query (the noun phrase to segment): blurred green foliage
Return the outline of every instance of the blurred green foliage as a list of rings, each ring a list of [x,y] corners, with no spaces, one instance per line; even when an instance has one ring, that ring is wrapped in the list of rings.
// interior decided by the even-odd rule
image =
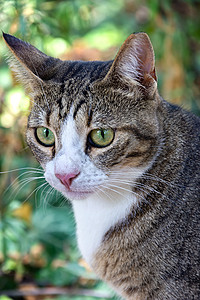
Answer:
[[[164,1],[154,0],[56,0],[0,0],[0,24],[3,31],[14,35],[29,42],[49,55],[56,56],[65,59],[71,59],[104,60],[113,58],[119,47],[131,32],[144,31],[148,33],[151,39],[155,50],[159,89],[161,94],[166,100],[171,101],[200,114],[199,86],[200,82],[200,1],[196,0],[168,0]],[[70,206],[58,193],[53,191],[43,180],[39,170],[29,169],[39,167],[27,147],[24,137],[27,115],[30,109],[30,101],[25,95],[23,90],[16,82],[8,68],[6,61],[7,49],[2,39],[0,45],[0,171],[7,173],[0,174],[0,290],[18,288],[22,282],[31,281],[40,286],[52,285],[59,286],[84,287],[97,289],[102,289],[102,285],[96,281],[95,275],[87,269],[76,248],[74,223]],[[84,297],[86,299],[95,299],[95,297]],[[77,295],[76,300],[84,298]],[[59,296],[59,300],[68,299]],[[14,169],[17,171],[7,172]]]

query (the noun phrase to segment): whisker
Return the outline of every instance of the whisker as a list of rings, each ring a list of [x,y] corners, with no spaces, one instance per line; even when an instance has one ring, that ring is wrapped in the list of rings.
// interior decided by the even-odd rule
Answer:
[[[11,186],[15,187],[13,186],[17,185],[17,183],[21,184],[22,183],[26,181],[30,181],[28,180],[33,181],[35,179],[41,179],[43,178],[44,180],[44,176],[36,176],[32,177],[34,176],[31,177],[20,179],[22,177],[21,175],[19,176],[11,183],[10,188]],[[24,175],[23,173],[22,175]],[[18,181],[19,179],[19,182]]]
[[[151,179],[155,181],[164,183],[168,185],[174,186],[178,186],[178,185],[173,183],[169,181],[167,181],[155,175],[152,175],[150,174],[145,173],[138,177],[146,179]],[[117,171],[113,170],[115,171],[110,171],[111,176],[112,175],[116,175],[124,177],[125,173],[127,175],[133,175],[133,176],[138,174],[136,170],[131,170]]]
[[[13,182],[10,183],[8,187],[7,187],[3,193],[4,194],[6,194],[9,189],[16,184],[18,180],[22,180],[20,178],[24,176],[25,175],[34,173],[32,174],[44,174],[43,170],[38,169],[36,168],[32,168],[34,169],[24,172],[15,178]],[[30,168],[21,168],[19,169],[11,170],[5,173],[10,173],[16,171],[26,170]]]
[[[37,206],[37,204],[36,202],[36,207],[38,207],[38,208],[42,206],[41,205],[43,204],[42,198],[43,199],[44,196],[45,198],[44,193],[45,193],[47,188],[48,188],[49,190],[50,186],[48,182],[44,182],[46,183],[46,187],[42,190],[41,195],[39,201],[40,201],[39,206]]]
[[[154,192],[160,195],[162,195],[162,193],[161,193],[155,189],[147,185],[141,183],[135,182],[128,180],[126,181],[118,179],[114,178],[116,179],[112,179],[112,182],[121,183],[122,183],[129,186],[132,185],[132,186],[138,188],[138,190],[140,186],[145,188],[149,190],[150,191]],[[148,193],[145,190],[141,189],[140,190],[142,191],[146,193]]]
[[[21,185],[15,196],[18,195],[21,190],[29,183],[37,179],[44,179],[44,177],[29,177],[31,178],[26,178],[20,182],[20,186]],[[9,200],[12,198],[18,187],[15,187],[11,194],[9,198]]]
[[[0,174],[5,174],[19,171],[26,170],[30,170],[31,171],[32,170],[44,172],[43,169],[31,167],[22,167],[24,168],[19,168],[6,171],[4,171],[0,172]]]
[[[36,193],[46,184],[48,184],[46,182],[40,185],[40,186],[35,188],[30,194],[23,202],[24,203],[35,193]]]
[[[60,192],[58,190],[54,190],[56,191],[56,202],[60,202],[59,205],[59,207],[63,207],[67,204],[65,203],[68,203],[68,199]]]
[[[104,188],[97,187],[97,191],[95,191],[95,192],[99,191],[97,192],[100,192],[106,195],[106,197],[108,197],[112,202],[113,200],[108,193],[107,193],[102,189]],[[100,197],[101,197],[101,196],[100,195]]]
[[[144,188],[149,190],[149,191],[157,193],[159,195],[163,195],[163,194],[152,187],[149,186],[141,183],[137,183],[137,181],[135,186],[137,186],[135,187],[143,191],[144,192],[146,191],[138,187],[144,187]]]
[[[128,198],[123,195],[123,194],[116,190],[106,186],[103,187],[118,194],[128,200]]]
[[[149,187],[146,185],[141,184],[137,183],[139,184],[136,183],[136,188],[141,191],[141,192],[145,194],[145,197],[144,197],[138,193],[134,192],[135,191],[130,191],[130,192],[138,197],[140,197],[143,201],[145,203],[149,203],[147,204],[151,205],[151,202],[146,199],[149,194],[151,191],[154,192],[163,197],[163,196],[166,197],[166,196],[158,191],[151,187]],[[117,185],[114,185],[110,183],[109,185],[115,188],[122,189],[120,190],[124,190],[126,191],[127,189]],[[168,200],[171,201],[171,199],[167,197]],[[145,188],[142,188],[143,187]]]
[[[57,193],[59,196],[61,202],[60,203],[59,207],[64,207],[65,205],[68,201],[68,199],[63,196],[65,195],[63,195],[57,191]]]
[[[107,185],[112,186],[118,188],[127,192],[133,192],[129,189],[127,189],[117,185],[114,185],[110,183],[106,183]]]
[[[168,181],[154,175],[148,174],[143,174],[141,177],[145,179],[152,180],[158,183],[162,183],[168,185],[166,186],[177,187],[182,187],[184,186],[176,183],[171,182],[173,181]]]
[[[53,187],[49,186],[49,190],[48,190],[45,198],[43,204],[43,209],[46,214],[47,208],[47,206],[48,202],[46,201],[48,196],[49,196],[49,194],[55,189]]]
[[[49,185],[48,187],[50,188],[45,192],[46,194],[43,201],[43,208],[45,208],[44,205],[49,203],[46,201],[48,197],[51,193],[53,190],[54,192],[54,188],[53,187]],[[47,208],[47,205],[46,206]]]
[[[57,198],[57,192],[58,192],[55,188],[51,188],[53,189],[49,192],[49,198],[48,203],[49,205],[54,207],[55,205],[54,204],[58,201],[54,198]]]
[[[117,188],[115,187],[119,188],[118,186],[109,184],[109,187],[106,186],[106,185],[103,187],[114,192],[125,198],[125,199],[129,201],[131,199],[129,199],[122,193],[116,190],[117,189],[112,189],[111,187]],[[121,188],[122,189],[130,192],[130,194],[132,194],[136,196],[138,199],[138,197],[144,200],[145,202],[145,198],[138,194],[134,192],[127,189]]]
[[[39,201],[40,201],[40,197],[39,199],[37,202],[37,195],[39,192],[41,188],[43,188],[42,193],[48,185],[49,185],[48,182],[45,182],[39,186],[39,188],[35,193],[35,204],[37,208],[41,207],[38,205],[38,201]],[[46,187],[45,186],[46,184]]]

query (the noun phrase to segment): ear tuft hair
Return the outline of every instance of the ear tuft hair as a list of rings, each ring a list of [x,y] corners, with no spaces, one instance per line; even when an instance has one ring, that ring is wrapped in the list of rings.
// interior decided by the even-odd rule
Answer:
[[[147,88],[151,85],[156,85],[157,80],[155,70],[155,61],[153,48],[149,38],[147,34],[143,33],[138,33],[136,34],[131,34],[126,40],[121,47],[118,53],[108,74],[107,73],[107,78],[117,75],[121,81],[125,81],[131,84],[131,82],[135,84],[139,84]]]

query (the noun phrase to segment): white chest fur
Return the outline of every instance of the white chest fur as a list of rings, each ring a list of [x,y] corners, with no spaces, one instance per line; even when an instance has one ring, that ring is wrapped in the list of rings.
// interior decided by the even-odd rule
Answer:
[[[76,221],[77,229],[77,236],[79,248],[85,260],[91,265],[93,257],[101,243],[105,234],[110,228],[121,220],[128,215],[130,211],[132,206],[138,202],[136,198],[131,191],[126,191],[122,195],[115,193],[109,192],[109,195],[104,197],[96,194],[85,200],[75,201],[73,203],[74,212]]]

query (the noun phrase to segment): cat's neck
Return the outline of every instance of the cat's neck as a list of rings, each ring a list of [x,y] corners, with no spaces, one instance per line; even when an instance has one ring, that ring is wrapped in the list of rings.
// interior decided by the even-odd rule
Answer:
[[[93,258],[105,235],[109,230],[111,228],[129,215],[133,206],[137,205],[139,199],[131,192],[131,186],[126,190],[121,194],[114,193],[107,191],[104,193],[91,195],[87,200],[73,201],[73,208],[74,210],[77,228],[77,235],[79,248],[83,256],[87,262],[91,265]]]

